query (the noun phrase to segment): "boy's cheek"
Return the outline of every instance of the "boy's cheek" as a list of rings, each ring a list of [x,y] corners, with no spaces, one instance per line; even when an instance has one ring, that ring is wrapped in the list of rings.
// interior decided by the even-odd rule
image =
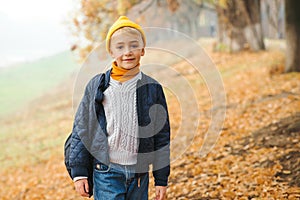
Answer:
[[[115,59],[120,59],[122,57],[123,53],[121,52],[114,52],[110,55]]]

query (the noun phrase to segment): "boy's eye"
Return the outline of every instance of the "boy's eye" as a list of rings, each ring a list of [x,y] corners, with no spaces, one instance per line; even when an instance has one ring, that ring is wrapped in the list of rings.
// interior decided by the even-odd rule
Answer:
[[[132,48],[138,48],[138,45],[134,44],[135,45],[131,45]]]
[[[118,46],[115,48],[120,49],[124,48],[122,47],[124,46]]]

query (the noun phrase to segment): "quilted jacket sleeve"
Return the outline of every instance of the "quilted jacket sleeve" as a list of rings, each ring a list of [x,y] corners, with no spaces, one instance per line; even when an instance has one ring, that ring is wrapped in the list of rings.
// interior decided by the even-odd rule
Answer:
[[[90,163],[90,156],[91,156],[89,152],[86,148],[83,142],[83,136],[87,136],[89,131],[88,132],[89,110],[90,104],[92,100],[91,89],[92,91],[91,85],[91,81],[90,81],[85,90],[84,95],[80,103],[75,116],[73,127],[71,144],[70,151],[70,155],[69,159],[70,159],[71,174],[72,178],[80,176],[83,176],[88,177],[89,175],[88,170]]]
[[[158,109],[155,120],[156,122],[156,129],[158,129],[158,133],[154,136],[155,152],[155,156],[153,166],[153,173],[155,180],[155,185],[158,186],[167,186],[168,181],[168,177],[170,173],[170,128],[168,110],[167,106],[166,101],[162,87],[158,83],[157,88],[157,104],[163,107],[160,108],[162,109]]]

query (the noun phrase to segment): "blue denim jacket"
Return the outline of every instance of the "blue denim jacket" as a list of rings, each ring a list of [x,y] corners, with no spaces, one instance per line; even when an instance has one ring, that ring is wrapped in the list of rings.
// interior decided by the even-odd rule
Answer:
[[[137,103],[136,101],[139,129],[139,145],[136,172],[136,176],[140,176],[148,172],[149,165],[153,164],[153,174],[156,186],[166,186],[168,182],[168,177],[170,173],[170,129],[168,112],[165,98],[162,87],[159,83],[150,77],[142,73],[142,78],[137,83]],[[91,179],[93,166],[100,162],[109,165],[109,159],[105,112],[103,107],[102,102],[104,96],[103,92],[109,85],[110,74],[111,69],[104,74],[100,74],[91,79],[87,85],[82,99],[76,113],[72,131],[70,153],[69,161],[71,169],[71,174],[72,178],[80,176],[85,176]]]

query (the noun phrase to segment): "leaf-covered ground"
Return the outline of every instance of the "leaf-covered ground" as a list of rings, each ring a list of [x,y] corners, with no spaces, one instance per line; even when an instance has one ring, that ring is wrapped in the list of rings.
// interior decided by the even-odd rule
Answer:
[[[184,130],[183,133],[188,135],[181,141],[188,143],[188,147],[180,157],[173,160],[167,199],[300,199],[299,175],[300,157],[300,123],[299,119],[300,107],[300,73],[281,74],[284,61],[284,53],[277,51],[258,52],[259,53],[245,52],[231,55],[212,52],[208,53],[222,74],[227,98],[226,117],[220,137],[212,151],[205,157],[199,156],[199,151],[210,122],[210,115],[211,103],[209,94],[205,84],[197,82],[193,71],[185,71],[186,63],[177,63],[174,67],[193,83],[192,87],[197,87],[195,96],[199,99],[200,121],[196,136],[192,140],[188,134],[191,130]],[[63,143],[72,125],[72,78],[62,86],[33,102],[29,108],[1,120],[1,134],[5,132],[0,141],[4,154],[1,158],[0,185],[0,199],[26,199],[30,200],[41,199],[82,199],[75,192],[63,164]],[[181,119],[179,102],[175,95],[169,95],[168,99],[173,137],[173,139],[183,134],[176,132],[181,128],[178,123]],[[179,147],[175,143],[172,147],[172,158],[176,157],[176,151]],[[194,129],[194,120],[195,116],[191,116],[189,129]],[[150,200],[154,197],[154,188],[150,187]]]

